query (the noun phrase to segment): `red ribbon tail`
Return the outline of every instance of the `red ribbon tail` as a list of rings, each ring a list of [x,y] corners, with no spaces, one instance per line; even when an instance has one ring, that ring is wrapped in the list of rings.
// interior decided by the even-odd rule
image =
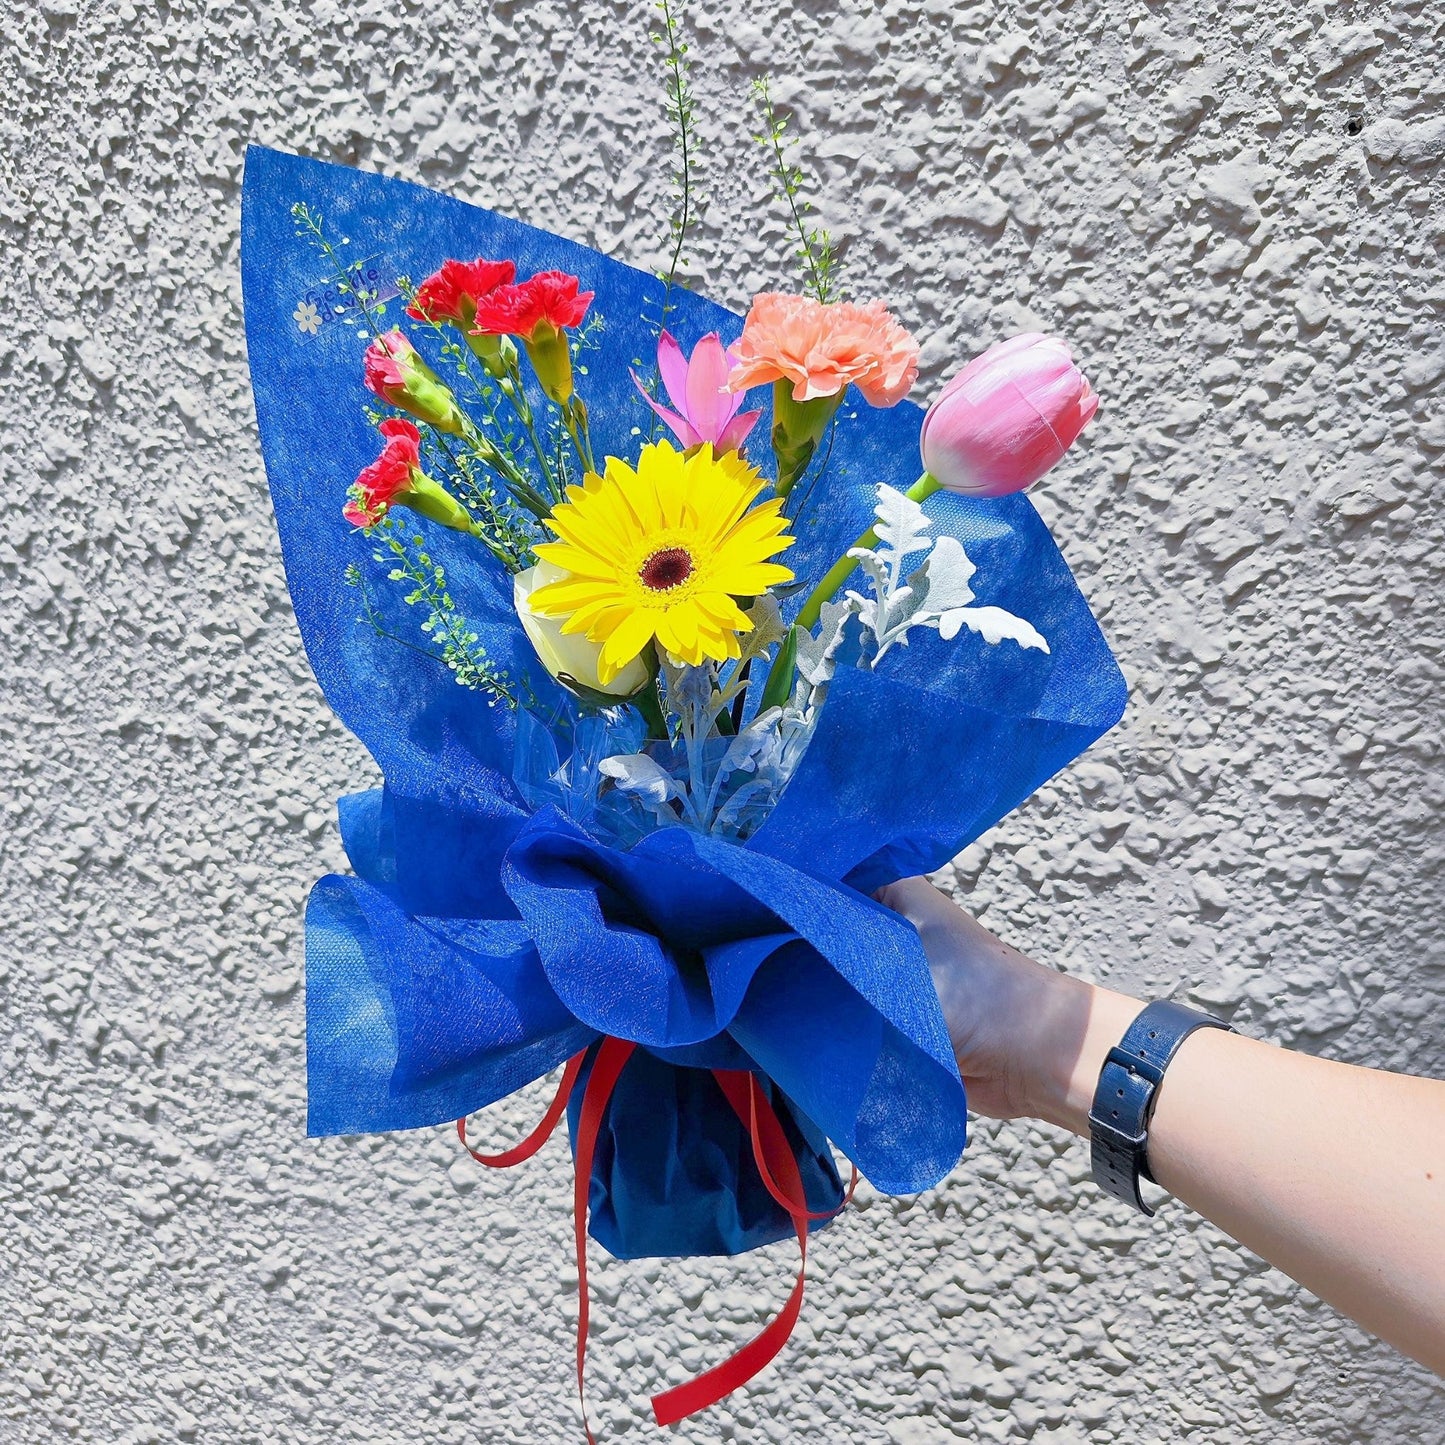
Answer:
[[[457,1120],[457,1132],[462,1145],[476,1162],[491,1168],[505,1168],[522,1162],[536,1154],[552,1133],[565,1112],[585,1056],[585,1049],[567,1061],[557,1092],[543,1117],[531,1134],[507,1151],[494,1155],[485,1155],[471,1148],[467,1141],[465,1117]]]
[[[585,1433],[589,1445],[596,1445],[586,1414],[584,1375],[589,1317],[586,1242],[590,1178],[595,1149],[606,1108],[621,1072],[636,1047],[632,1042],[609,1036],[602,1040],[587,1081],[577,1125],[575,1146],[574,1212],[579,1304],[576,1351],[577,1379]]]
[[[830,1218],[851,1200],[859,1178],[855,1167],[843,1202],[834,1211],[810,1212],[800,1172],[784,1128],[755,1075],[746,1071],[714,1071],[714,1078],[750,1136],[756,1168],[768,1192],[793,1220],[800,1251],[799,1272],[786,1304],[760,1334],[726,1360],[688,1382],[652,1397],[653,1412],[659,1426],[671,1425],[714,1404],[755,1377],[782,1351],[798,1321],[803,1300],[809,1222]],[[585,1410],[585,1360],[590,1317],[586,1246],[591,1171],[605,1113],[620,1075],[636,1045],[608,1035],[598,1045],[583,1094],[575,1140],[574,1216],[579,1298],[576,1349],[578,1393],[588,1445],[596,1445]],[[537,1127],[515,1146],[497,1155],[481,1154],[467,1143],[465,1117],[456,1122],[461,1143],[478,1163],[493,1168],[509,1167],[534,1156],[547,1140],[566,1111],[588,1053],[587,1049],[568,1059],[557,1092]]]
[[[801,1214],[809,1222],[832,1219],[853,1200],[859,1178],[856,1166],[852,1166],[850,1183],[840,1204],[832,1209],[814,1212],[807,1209],[801,1181],[791,1149],[780,1121],[754,1075],[749,1072],[718,1072],[715,1076],[734,1109],[749,1128],[755,1163],[764,1184],[775,1201],[790,1214]],[[791,1197],[777,1182],[772,1161],[786,1159],[792,1167],[791,1174],[796,1181],[796,1191]]]
[[[755,1377],[780,1353],[797,1323],[803,1298],[809,1221],[831,1217],[837,1211],[809,1212],[800,1172],[781,1123],[753,1074],[745,1071],[713,1071],[717,1083],[751,1136],[755,1161],[766,1188],[792,1218],[799,1243],[800,1262],[795,1284],[782,1310],[760,1334],[725,1361],[692,1380],[656,1396],[652,1400],[655,1419],[660,1426],[671,1425],[714,1404]]]

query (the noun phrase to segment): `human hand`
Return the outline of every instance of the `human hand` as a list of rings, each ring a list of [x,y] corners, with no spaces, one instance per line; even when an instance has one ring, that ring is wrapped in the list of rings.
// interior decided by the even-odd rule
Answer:
[[[1216,1029],[1194,1032],[1170,1064],[1148,1127],[1149,1176],[1219,1227],[1396,1347],[1445,1375],[1445,1083],[1334,1063]],[[931,968],[971,1107],[986,1116],[1040,1118],[1088,1136],[1088,1113],[1103,1061],[1142,1007],[1141,1002],[1048,969],[1001,942],[925,880],[914,877],[881,889],[877,897],[916,926]]]
[[[1046,968],[998,939],[924,878],[909,878],[879,890],[878,899],[913,924],[923,942],[972,1110],[994,1118],[1036,1117],[1088,1134],[1087,1116],[1102,1060],[1142,1007],[1141,1002]]]

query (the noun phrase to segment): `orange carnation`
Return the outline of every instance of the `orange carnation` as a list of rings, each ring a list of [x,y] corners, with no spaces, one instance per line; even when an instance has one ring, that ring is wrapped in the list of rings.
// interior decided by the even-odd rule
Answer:
[[[738,393],[756,385],[784,381],[790,384],[795,402],[840,395],[852,383],[874,407],[892,407],[905,397],[917,377],[919,345],[879,300],[862,305],[844,302],[822,303],[810,298],[776,293],[755,296],[735,351],[738,360],[728,379],[728,390]]]

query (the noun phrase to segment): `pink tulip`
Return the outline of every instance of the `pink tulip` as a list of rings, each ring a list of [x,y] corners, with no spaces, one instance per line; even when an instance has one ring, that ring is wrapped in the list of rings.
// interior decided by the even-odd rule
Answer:
[[[649,396],[634,372],[633,379],[651,408],[675,434],[685,449],[710,443],[716,455],[738,450],[760,417],[758,409],[740,413],[743,397],[727,391],[727,382],[734,361],[716,333],[708,333],[696,344],[690,359],[685,358],[678,342],[664,330],[658,342],[658,369],[666,391],[677,411],[668,409]]]
[[[1039,333],[1024,333],[994,346],[973,360],[947,384],[925,417],[920,443],[924,467],[944,488],[970,496],[993,497],[1020,491],[1033,484],[1061,459],[1098,408],[1098,398],[1076,366],[1065,343]]]

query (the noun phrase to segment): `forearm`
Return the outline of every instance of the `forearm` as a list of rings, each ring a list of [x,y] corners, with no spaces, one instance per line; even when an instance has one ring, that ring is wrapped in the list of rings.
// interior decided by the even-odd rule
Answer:
[[[1445,1374],[1445,1084],[1328,1062],[1215,1030],[1200,1030],[1186,1040],[1167,1071],[1149,1130],[1149,1166],[1161,1185],[1240,1242],[1393,1345]],[[1089,1106],[1105,1056],[1143,1005],[1136,1000],[1065,979],[1074,1006],[1052,1011],[1064,1036],[1040,1056],[1062,1060],[1034,1079],[1027,1111],[1087,1136]]]
[[[1244,1244],[1377,1335],[1441,1373],[1445,1373],[1445,1084],[1348,1066],[1282,1050],[1245,1038],[1203,1030],[1187,1042],[1167,1074],[1150,1131],[1149,1162],[1161,1184]]]
[[[1162,1185],[1249,1248],[1398,1348],[1445,1375],[1445,1084],[1322,1061],[1217,1030],[1201,1029],[1184,1040],[1159,1089],[1148,1142],[1149,1167]],[[1139,1001],[1048,969],[1004,944],[925,881],[911,878],[884,889],[883,899],[918,928],[973,1108],[994,1117],[1035,1116],[1088,1136],[1088,1114],[1104,1060],[1143,1007]]]

